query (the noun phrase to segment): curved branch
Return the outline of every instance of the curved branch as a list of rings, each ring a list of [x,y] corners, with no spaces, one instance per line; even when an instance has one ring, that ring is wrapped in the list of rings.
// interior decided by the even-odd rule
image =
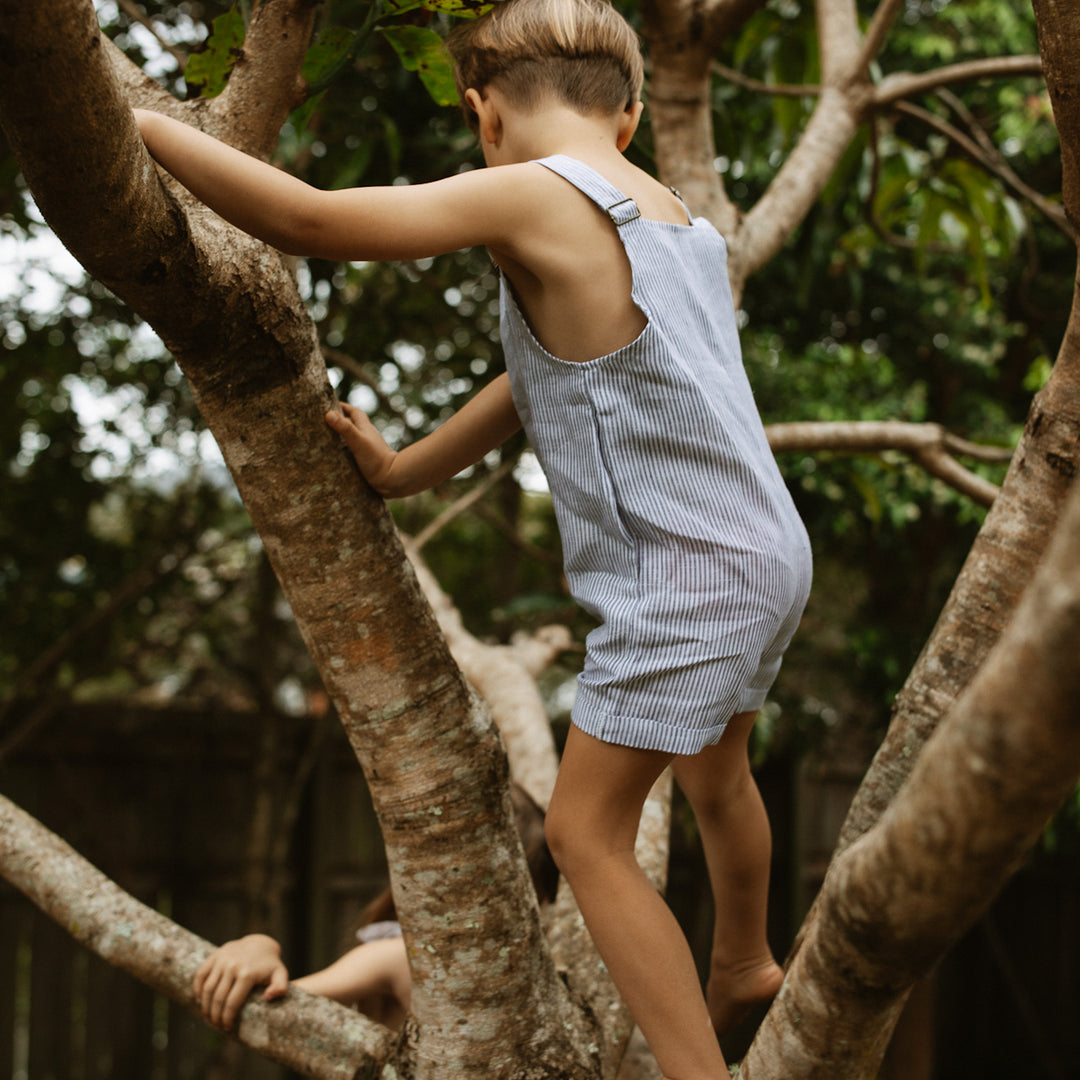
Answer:
[[[974,140],[944,119],[927,110],[905,101],[894,101],[891,108],[920,121],[947,138],[981,167],[996,176],[1020,198],[1031,203],[1047,220],[1076,242],[1076,234],[1062,207],[1051,202],[1021,180],[997,153],[988,153]]]
[[[918,424],[893,421],[864,421],[860,422],[802,422],[767,425],[766,432],[774,453],[798,451],[823,450],[851,453],[869,453],[893,450],[904,452],[930,473],[982,505],[991,506],[1000,489],[962,466],[951,454],[958,453],[974,456],[983,461],[1008,461],[1012,452],[999,447],[978,447],[948,434],[940,425],[929,423]],[[978,454],[967,454],[968,448],[976,450]]]
[[[6,798],[0,795],[0,873],[92,952],[193,1012],[201,1015],[191,987],[194,972],[213,946],[131,897],[60,839]],[[334,1002],[291,987],[285,999],[269,1004],[254,999],[244,1008],[236,1033],[239,1041],[278,1062],[318,1080],[348,1080],[382,1065],[392,1055],[396,1039],[387,1029]]]
[[[1012,56],[984,58],[954,64],[919,73],[893,73],[883,78],[874,89],[874,104],[881,106],[890,104],[900,99],[962,82],[991,78],[1010,78],[1042,75],[1042,59],[1037,56]]]

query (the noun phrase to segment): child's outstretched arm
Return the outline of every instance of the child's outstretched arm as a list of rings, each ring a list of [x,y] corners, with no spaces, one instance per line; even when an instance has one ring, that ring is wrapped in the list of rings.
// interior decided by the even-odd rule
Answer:
[[[183,123],[157,113],[136,109],[133,113],[149,152],[170,173],[210,208],[238,227],[289,254],[340,260],[377,260],[422,258],[481,244],[503,246],[509,230],[523,219],[523,198],[513,185],[494,183],[486,170],[476,170],[426,184],[376,187],[323,191]]]
[[[326,414],[327,423],[342,436],[368,482],[385,498],[402,497],[430,488],[475,463],[517,431],[522,426],[512,400],[508,376],[502,374],[484,387],[459,411],[428,436],[397,452],[390,448],[367,416],[358,408],[344,404],[341,412],[332,411]]]

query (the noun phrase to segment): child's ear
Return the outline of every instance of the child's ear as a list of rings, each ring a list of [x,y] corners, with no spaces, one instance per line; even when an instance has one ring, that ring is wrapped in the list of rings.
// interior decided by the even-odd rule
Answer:
[[[643,111],[643,103],[639,100],[628,107],[620,116],[617,137],[617,147],[620,152],[624,152],[629,145],[638,127]]]
[[[478,130],[482,140],[490,144],[498,144],[501,133],[501,119],[491,95],[485,96],[479,91],[473,88],[465,90],[465,104],[476,114]]]

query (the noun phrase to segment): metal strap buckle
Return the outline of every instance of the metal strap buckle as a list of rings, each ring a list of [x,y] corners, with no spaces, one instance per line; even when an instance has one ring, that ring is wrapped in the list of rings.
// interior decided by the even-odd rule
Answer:
[[[633,199],[627,197],[606,208],[607,213],[615,225],[619,227],[641,217],[640,211]]]

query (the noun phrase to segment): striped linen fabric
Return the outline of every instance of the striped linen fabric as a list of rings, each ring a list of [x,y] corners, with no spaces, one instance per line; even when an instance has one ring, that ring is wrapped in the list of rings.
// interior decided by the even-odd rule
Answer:
[[[586,164],[562,155],[540,160],[607,211],[624,244],[632,269],[634,300],[649,321],[634,343],[584,363],[559,360],[536,340],[507,283],[503,281],[501,331],[515,405],[549,482],[564,549],[566,574],[573,597],[601,623],[588,635],[585,667],[579,679],[571,720],[582,730],[607,742],[689,755],[718,740],[730,716],[761,706],[806,603],[812,571],[808,538],[769,448],[742,362],[722,236],[703,218],[678,226],[641,217],[635,203]]]

